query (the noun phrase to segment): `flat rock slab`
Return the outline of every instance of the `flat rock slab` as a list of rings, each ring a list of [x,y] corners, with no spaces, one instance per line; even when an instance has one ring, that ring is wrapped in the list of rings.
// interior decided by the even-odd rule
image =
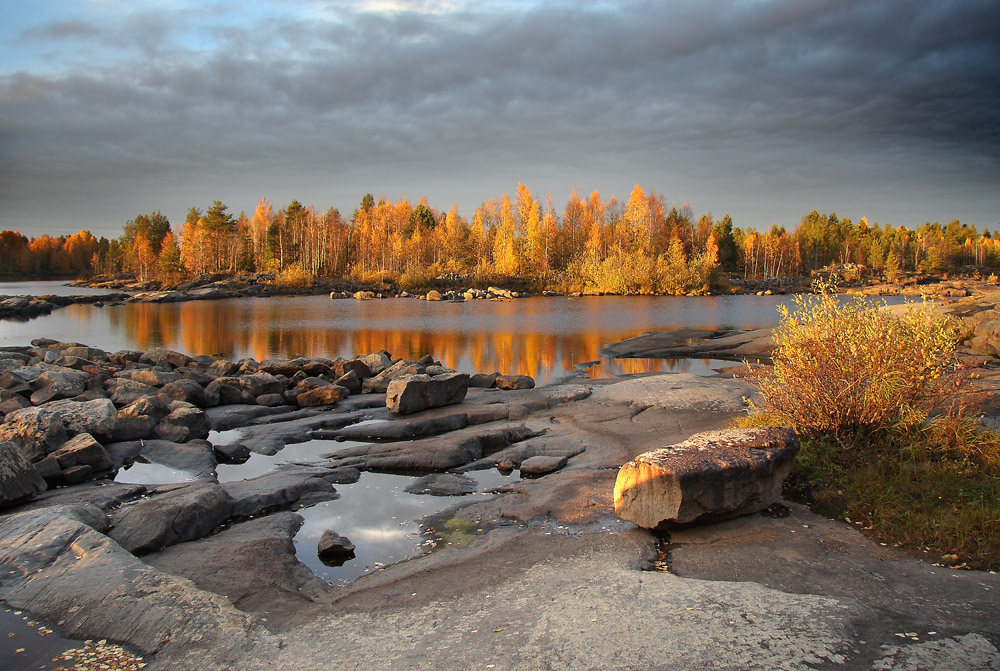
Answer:
[[[436,473],[421,477],[405,488],[406,493],[437,496],[461,496],[475,493],[477,489],[477,483],[467,476],[450,473]]]
[[[174,546],[144,558],[145,562],[170,574],[186,578],[194,582],[199,588],[225,596],[240,610],[265,616],[269,630],[277,624],[284,625],[287,618],[297,619],[309,615],[314,604],[327,600],[327,585],[297,559],[292,539],[302,523],[302,517],[291,512],[280,513],[237,524],[210,537]],[[279,614],[285,615],[279,624],[274,618]]]
[[[126,550],[135,554],[145,554],[158,551],[173,544],[205,537],[230,517],[233,503],[226,491],[220,485],[207,483],[193,483],[163,487],[154,490],[151,498],[123,506],[112,514],[111,527],[108,535]]]
[[[58,506],[6,516],[0,528],[0,570],[5,578],[0,583],[0,598],[12,607],[28,610],[35,616],[59,622],[60,634],[74,639],[105,638],[128,643],[145,655],[156,653],[159,668],[220,668],[203,662],[209,653],[216,664],[226,658],[233,669],[262,642],[277,648],[276,642],[248,616],[235,609],[225,598],[200,590],[187,580],[175,578],[143,563],[79,519],[73,506]]]
[[[233,502],[232,513],[233,518],[242,518],[260,514],[266,511],[289,507],[307,494],[311,502],[336,499],[339,495],[329,481],[323,478],[329,471],[319,469],[297,468],[293,467],[281,469],[259,477],[242,481],[225,483],[222,486]]]
[[[642,454],[620,468],[614,491],[615,512],[621,517],[647,528],[654,528],[663,523],[683,524],[716,521],[759,511],[768,507],[780,497],[782,483],[790,471],[800,443],[793,430],[788,428],[754,428],[715,431],[698,434],[681,443]]]

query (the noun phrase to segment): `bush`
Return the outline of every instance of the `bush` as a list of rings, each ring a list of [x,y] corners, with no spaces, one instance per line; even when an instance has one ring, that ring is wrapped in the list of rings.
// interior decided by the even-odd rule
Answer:
[[[934,315],[927,306],[910,305],[901,316],[871,305],[859,296],[842,303],[828,285],[821,285],[817,294],[796,297],[796,311],[780,308],[783,317],[776,331],[772,367],[754,368],[749,380],[759,389],[762,399],[759,406],[752,404],[751,411],[764,414],[767,423],[789,425],[806,434],[831,436],[847,448],[885,435],[889,430],[920,425],[933,414],[959,412],[955,393],[961,382],[955,362],[957,327],[952,320]]]
[[[926,306],[909,306],[900,317],[856,299],[841,304],[826,286],[815,296],[800,297],[794,314],[785,310],[775,336],[774,367],[756,369],[751,377],[763,397],[739,423],[744,426],[791,425],[803,435],[802,447],[783,492],[787,497],[809,503],[823,513],[853,521],[886,542],[935,553],[941,562],[951,566],[994,569],[1000,566],[1000,431],[985,430],[971,411],[977,406],[954,359],[957,328],[951,320],[934,316]]]

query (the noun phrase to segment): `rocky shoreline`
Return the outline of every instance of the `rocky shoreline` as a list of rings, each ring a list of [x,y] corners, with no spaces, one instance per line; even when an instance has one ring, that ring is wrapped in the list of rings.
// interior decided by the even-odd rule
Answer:
[[[332,299],[374,300],[388,298],[409,298],[432,301],[508,300],[533,296],[529,291],[492,286],[459,288],[453,286],[457,278],[441,278],[442,288],[413,291],[402,290],[391,282],[367,287],[355,282],[336,282],[317,280],[308,285],[281,285],[270,272],[251,275],[204,274],[172,287],[155,280],[142,282],[131,278],[80,280],[68,285],[109,290],[106,295],[36,296],[0,296],[0,320],[8,319],[24,321],[72,304],[115,305],[126,303],[173,303],[203,300],[300,295],[328,295]],[[956,280],[912,273],[893,283],[881,283],[857,267],[836,267],[815,272],[811,278],[783,278],[764,280],[745,279],[735,275],[730,278],[733,293],[762,295],[789,294],[807,290],[813,278],[835,282],[841,290],[872,296],[893,296],[954,298],[980,295],[982,286],[995,287],[980,280]],[[546,290],[537,295],[549,297],[562,296],[577,297],[613,295],[595,291],[562,292]]]
[[[715,445],[719,437],[684,443],[694,434],[720,428],[742,411],[748,389],[740,380],[661,374],[531,388],[530,378],[456,374],[431,359],[393,361],[386,351],[345,360],[227,361],[159,349],[142,352],[105,352],[79,344],[42,340],[0,353],[3,446],[0,481],[9,504],[0,515],[0,600],[49,622],[65,637],[115,640],[142,656],[152,669],[319,669],[333,666],[430,669],[461,665],[498,668],[703,668],[812,668],[821,662],[845,668],[988,668],[1000,658],[1000,578],[931,566],[785,501],[770,511],[709,525],[681,525],[669,540],[617,518],[613,494],[619,469],[640,454],[667,445]],[[454,497],[454,506],[425,525],[439,549],[336,587],[317,577],[295,556],[300,507],[332,501],[365,472],[414,473],[412,491]],[[249,480],[218,483],[217,466],[313,439],[357,441],[321,460],[286,465]],[[132,460],[164,465],[189,474],[185,482],[156,486],[116,483],[104,477]],[[493,493],[467,500],[468,474],[482,469],[519,469],[523,478]],[[207,437],[240,426],[239,440]],[[9,494],[15,482],[28,483],[28,492]]]

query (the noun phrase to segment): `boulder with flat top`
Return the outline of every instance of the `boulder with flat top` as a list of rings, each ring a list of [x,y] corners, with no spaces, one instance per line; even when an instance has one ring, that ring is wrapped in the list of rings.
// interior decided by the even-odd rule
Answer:
[[[431,408],[462,403],[468,391],[469,376],[465,373],[453,372],[431,377],[425,374],[406,375],[395,378],[389,384],[387,390],[386,405],[393,414],[407,414]]]
[[[800,446],[793,429],[772,427],[714,431],[697,434],[682,443],[643,453],[620,468],[614,491],[615,512],[622,518],[647,528],[665,525],[717,521],[760,511],[770,506],[779,498],[783,481],[791,471],[794,457]]]

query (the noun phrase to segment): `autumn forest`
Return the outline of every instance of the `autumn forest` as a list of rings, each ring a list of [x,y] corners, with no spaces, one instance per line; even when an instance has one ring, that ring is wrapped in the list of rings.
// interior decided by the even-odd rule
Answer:
[[[11,230],[0,233],[0,277],[80,277],[132,273],[139,281],[160,280],[170,284],[201,273],[270,273],[281,283],[306,285],[316,278],[356,280],[361,283],[393,282],[402,288],[418,288],[445,274],[470,284],[512,281],[538,289],[586,290],[626,294],[675,294],[698,293],[725,288],[728,276],[759,279],[794,277],[835,262],[867,265],[891,281],[904,271],[939,273],[967,267],[1000,267],[1000,239],[956,220],[945,225],[927,222],[915,230],[813,211],[804,215],[792,232],[779,224],[766,231],[737,227],[728,215],[716,219],[709,213],[696,216],[688,205],[666,208],[663,197],[636,185],[626,202],[604,198],[596,191],[584,198],[574,191],[559,214],[548,196],[543,203],[520,183],[515,194],[480,203],[470,220],[459,214],[457,205],[443,212],[422,199],[415,206],[404,198],[395,202],[366,195],[348,218],[333,208],[323,212],[294,200],[282,209],[262,198],[253,213],[234,215],[218,200],[203,210],[191,207],[184,222],[175,227],[157,210],[125,222],[122,235],[112,240],[83,231],[69,236],[29,238]]]

